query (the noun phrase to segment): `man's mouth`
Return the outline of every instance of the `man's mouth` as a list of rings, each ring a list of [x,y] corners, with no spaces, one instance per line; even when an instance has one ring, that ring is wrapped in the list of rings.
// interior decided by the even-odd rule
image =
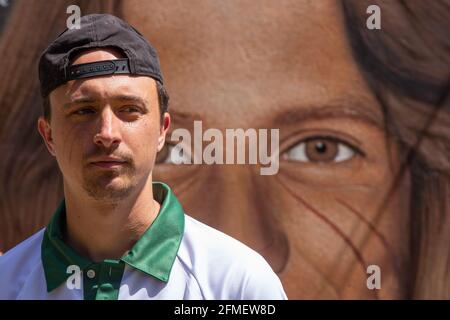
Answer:
[[[98,162],[94,162],[90,163],[92,164],[99,167],[104,168],[115,168],[123,166],[125,163],[126,162],[112,161],[96,161]]]
[[[110,157],[104,156],[106,157],[101,157],[93,160],[90,163],[95,166],[108,169],[117,168],[122,166],[126,164],[126,161],[123,160],[118,158]]]

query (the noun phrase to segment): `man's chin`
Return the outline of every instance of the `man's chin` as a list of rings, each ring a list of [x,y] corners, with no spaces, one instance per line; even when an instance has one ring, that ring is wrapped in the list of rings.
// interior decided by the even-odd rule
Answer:
[[[89,196],[98,201],[111,202],[115,202],[120,201],[127,198],[131,193],[131,189],[114,189],[108,190],[88,189],[86,190]]]
[[[85,183],[84,188],[89,196],[96,200],[109,202],[114,201],[119,201],[124,199],[128,197],[131,193],[133,189],[131,185],[123,183],[123,181],[110,181],[103,183],[101,181],[97,181],[92,183]],[[113,180],[119,180],[118,178]]]

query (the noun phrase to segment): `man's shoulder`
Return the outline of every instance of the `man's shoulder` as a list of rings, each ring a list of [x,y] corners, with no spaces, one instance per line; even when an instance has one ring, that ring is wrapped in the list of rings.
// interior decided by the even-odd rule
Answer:
[[[0,283],[2,283],[2,287],[0,290],[0,299],[5,299],[14,298],[9,294],[20,289],[21,283],[26,281],[27,276],[41,263],[41,244],[45,229],[42,229],[37,232],[5,253],[4,255],[0,256]]]
[[[284,293],[279,279],[265,259],[257,252],[241,242],[185,214],[185,231],[178,256],[185,268],[196,280],[207,298],[218,299],[259,299],[264,297],[259,295],[261,291],[274,289],[280,293],[268,294],[267,299],[283,298]]]
[[[28,260],[36,257],[40,258],[40,253],[42,241],[45,230],[46,229],[42,229],[37,232],[14,247],[9,250],[4,254],[0,258],[0,265],[3,267],[10,263],[21,260],[25,258]]]

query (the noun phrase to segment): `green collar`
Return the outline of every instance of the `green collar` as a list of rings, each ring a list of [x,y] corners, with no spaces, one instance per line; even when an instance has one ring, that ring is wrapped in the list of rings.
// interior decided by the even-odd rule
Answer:
[[[162,281],[167,282],[180,245],[184,230],[184,211],[171,189],[164,183],[154,182],[153,187],[153,196],[161,205],[158,215],[154,221],[137,242],[120,260],[126,263],[130,266],[156,278]],[[41,248],[41,255],[47,286],[48,293],[60,285],[72,274],[66,272],[69,265],[78,265],[83,272],[90,267],[94,262],[78,254],[62,240],[62,227],[66,222],[66,209],[64,199],[51,219],[45,231]]]

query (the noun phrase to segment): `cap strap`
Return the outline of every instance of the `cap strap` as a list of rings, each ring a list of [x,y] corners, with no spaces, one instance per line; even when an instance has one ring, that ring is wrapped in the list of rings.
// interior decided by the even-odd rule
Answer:
[[[113,74],[130,74],[129,61],[126,57],[122,59],[98,61],[90,63],[79,64],[70,66],[69,69],[68,80],[72,80],[77,79],[97,76]]]

